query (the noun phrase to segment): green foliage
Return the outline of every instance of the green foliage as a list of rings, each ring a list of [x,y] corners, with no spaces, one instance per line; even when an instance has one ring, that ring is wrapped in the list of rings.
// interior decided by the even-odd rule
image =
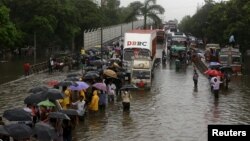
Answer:
[[[0,6],[0,49],[2,49],[8,47],[13,47],[20,37],[20,33],[17,30],[14,24],[10,21],[9,16],[9,9],[4,6]]]
[[[8,8],[1,8],[0,19],[0,35],[1,47],[21,47],[34,44],[34,33],[36,33],[37,43],[37,49],[44,50],[44,48],[52,47],[60,47],[71,46],[74,41],[78,47],[82,46],[82,32],[87,29],[96,28],[102,26],[106,26],[115,25],[126,22],[129,22],[138,18],[135,16],[144,16],[146,21],[147,16],[152,19],[157,23],[160,23],[161,21],[157,14],[162,14],[165,10],[160,6],[155,4],[156,0],[146,0],[145,3],[135,2],[128,7],[119,7],[120,2],[116,0],[107,0],[106,5],[98,6],[90,0],[0,0],[0,5],[3,5]]]
[[[131,11],[128,15],[126,21],[132,20],[136,19],[137,16],[142,16],[144,20],[144,27],[145,29],[147,24],[146,22],[148,17],[154,21],[155,23],[159,25],[162,22],[158,14],[163,14],[165,11],[163,7],[159,5],[156,5],[156,0],[145,0],[144,3],[142,3],[138,1],[132,2],[129,6],[129,7],[131,10]]]
[[[214,42],[222,44],[227,44],[230,36],[232,33],[235,37],[236,41],[240,45],[243,50],[247,49],[247,48],[250,43],[249,39],[250,33],[250,24],[249,26],[250,18],[250,0],[231,0],[226,2],[222,2],[216,3],[211,0],[206,0],[204,6],[196,12],[196,14],[191,17],[187,16],[182,19],[179,26],[181,30],[187,33],[191,33],[198,37],[207,38],[209,42]]]

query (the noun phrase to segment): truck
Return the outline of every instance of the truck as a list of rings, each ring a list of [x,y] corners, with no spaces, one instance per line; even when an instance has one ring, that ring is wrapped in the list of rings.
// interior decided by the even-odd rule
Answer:
[[[125,33],[124,38],[123,60],[123,66],[126,70],[126,73],[125,80],[127,80],[133,84],[139,85],[139,83],[137,82],[148,84],[144,86],[146,86],[150,87],[151,85],[151,78],[152,78],[156,52],[157,40],[157,31],[155,30],[141,30],[135,29],[137,30],[132,30]],[[145,74],[146,75],[141,75],[137,78],[137,73],[141,74]],[[141,77],[141,76],[145,76],[146,77]]]
[[[221,48],[220,52],[219,53],[219,60],[221,64],[223,67],[227,67],[228,66],[232,68],[233,73],[240,74],[241,74],[242,68],[242,56],[240,51],[239,48],[233,48],[232,46],[228,46],[224,48]]]

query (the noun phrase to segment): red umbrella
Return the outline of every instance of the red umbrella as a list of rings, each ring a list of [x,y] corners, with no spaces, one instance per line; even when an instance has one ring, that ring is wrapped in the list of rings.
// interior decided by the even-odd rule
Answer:
[[[204,72],[204,73],[211,76],[223,76],[223,73],[221,71],[215,70],[210,70],[210,69]]]
[[[48,86],[52,87],[58,84],[59,82],[56,80],[51,80],[47,82]]]

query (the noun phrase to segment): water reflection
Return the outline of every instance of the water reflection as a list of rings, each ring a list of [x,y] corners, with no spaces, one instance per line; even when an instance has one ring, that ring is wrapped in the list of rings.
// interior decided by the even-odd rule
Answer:
[[[0,80],[0,84],[6,83],[6,82],[14,80],[23,76],[24,74],[23,68],[23,64],[27,62],[31,64],[33,64],[33,58],[31,57],[32,58],[22,57],[24,58],[18,57],[13,57],[12,59],[6,62],[0,63]],[[40,58],[38,58],[37,61],[38,62],[44,61],[44,59]]]

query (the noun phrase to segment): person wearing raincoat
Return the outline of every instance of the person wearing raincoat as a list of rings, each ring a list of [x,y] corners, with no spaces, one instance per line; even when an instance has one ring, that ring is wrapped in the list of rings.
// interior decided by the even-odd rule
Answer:
[[[84,89],[80,91],[79,92],[80,96],[82,96],[84,101],[86,101],[85,90]]]
[[[69,108],[70,104],[70,97],[71,93],[69,89],[66,88],[68,87],[63,87],[63,91],[65,96],[61,101],[60,99],[60,103],[63,109],[65,109]]]
[[[98,90],[94,90],[93,93],[93,95],[91,101],[89,105],[89,110],[94,111],[92,112],[97,112],[98,110],[99,103]]]

